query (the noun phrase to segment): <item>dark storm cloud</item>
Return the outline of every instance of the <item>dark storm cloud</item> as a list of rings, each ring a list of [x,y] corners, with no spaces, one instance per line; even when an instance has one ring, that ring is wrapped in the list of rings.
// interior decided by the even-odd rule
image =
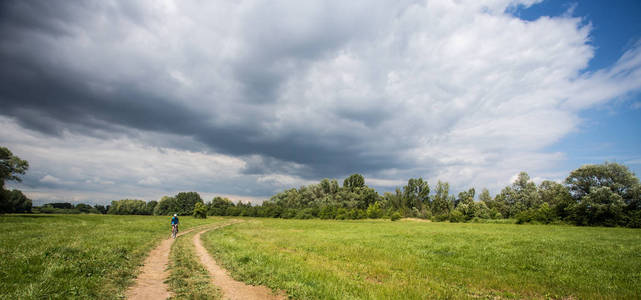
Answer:
[[[51,65],[40,65],[28,58],[2,53],[0,57],[0,63],[4,66],[0,72],[0,89],[3,114],[16,117],[25,127],[49,134],[59,134],[65,125],[78,125],[91,128],[113,125],[121,125],[146,130],[170,132],[180,134],[190,134],[203,127],[202,121],[206,116],[173,103],[138,91],[128,86],[122,86],[112,93],[105,94],[91,90],[83,82],[80,74],[72,74],[65,70]]]
[[[261,155],[264,159],[252,162],[245,170],[248,175],[281,171],[288,161],[305,167],[288,170],[301,177],[339,176],[353,172],[375,171],[400,163],[383,154],[369,153],[358,146],[364,142],[357,134],[320,136],[306,128],[287,128],[282,133],[261,127],[260,122],[272,118],[273,111],[268,111],[234,124],[222,124],[214,122],[217,117],[185,105],[169,96],[160,95],[141,88],[146,83],[121,81],[105,82],[100,75],[111,70],[95,70],[90,75],[57,63],[55,50],[41,46],[49,44],[34,41],[75,34],[82,25],[73,23],[82,19],[82,10],[98,9],[93,3],[83,2],[79,4],[31,1],[3,2],[1,29],[3,45],[0,49],[0,96],[1,114],[14,118],[24,127],[51,135],[58,135],[65,130],[89,134],[95,129],[104,132],[125,133],[129,130],[141,130],[190,136],[219,152],[236,156]],[[235,75],[242,86],[242,101],[255,105],[275,102],[279,89],[289,73],[305,68],[307,63],[345,42],[345,37],[330,31],[313,32],[311,40],[315,43],[304,43],[293,38],[288,39],[276,32],[276,38],[268,41],[262,36],[277,29],[248,25],[260,29],[253,33],[259,36],[250,47],[253,52],[234,65]],[[119,5],[104,13],[124,15],[128,20],[142,19],[135,6]],[[361,119],[367,125],[375,125],[381,116],[369,116],[353,111],[345,111],[344,116]],[[79,65],[93,57],[77,57]],[[104,89],[93,86],[96,82],[110,88]],[[219,111],[219,115],[235,113],[231,111]],[[262,40],[270,45],[259,47]],[[230,101],[227,99],[212,99],[212,101]],[[172,145],[181,149],[181,143]]]

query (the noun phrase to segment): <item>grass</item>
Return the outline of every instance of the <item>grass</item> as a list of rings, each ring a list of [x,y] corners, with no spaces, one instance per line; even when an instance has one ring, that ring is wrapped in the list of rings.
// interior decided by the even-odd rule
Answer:
[[[304,299],[414,299],[437,298],[641,298],[641,230],[635,229],[537,225],[433,223],[409,221],[392,222],[380,220],[339,221],[263,219],[250,219],[246,222],[206,233],[203,237],[206,247],[232,274],[236,279],[284,290],[292,297]]]
[[[172,246],[170,257],[170,264],[171,274],[167,282],[171,290],[175,295],[171,299],[221,299],[222,295],[220,291],[211,284],[211,280],[207,271],[200,263],[198,258],[195,253],[194,246],[192,241],[196,231],[188,234],[178,237]]]
[[[84,215],[1,215],[0,221],[3,231],[0,235],[0,298],[11,299],[67,299],[71,298],[86,299],[108,299],[123,298],[126,288],[130,285],[144,259],[150,250],[170,234],[169,217],[140,216]],[[199,225],[211,223],[212,219],[195,219],[191,217],[181,217],[181,231]]]

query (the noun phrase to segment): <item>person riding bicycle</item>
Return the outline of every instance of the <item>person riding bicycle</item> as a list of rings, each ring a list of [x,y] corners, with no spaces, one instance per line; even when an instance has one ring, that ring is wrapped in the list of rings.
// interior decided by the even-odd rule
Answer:
[[[175,227],[177,233],[178,228],[179,220],[176,213],[175,213],[171,219],[172,233]]]

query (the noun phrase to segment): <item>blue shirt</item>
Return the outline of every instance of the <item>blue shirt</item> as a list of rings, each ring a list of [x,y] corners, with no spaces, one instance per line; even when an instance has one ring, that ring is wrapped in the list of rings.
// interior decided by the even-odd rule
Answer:
[[[171,221],[171,225],[178,224],[179,222],[178,217],[174,217],[176,216],[172,217]]]

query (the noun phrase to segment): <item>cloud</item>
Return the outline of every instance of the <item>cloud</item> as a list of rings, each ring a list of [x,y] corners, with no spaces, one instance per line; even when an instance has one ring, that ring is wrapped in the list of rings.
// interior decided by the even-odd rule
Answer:
[[[570,13],[557,17],[542,17],[529,23],[509,13],[517,8],[533,5],[540,1],[357,1],[337,2],[257,1],[196,3],[191,1],[91,2],[45,4],[35,1],[3,2],[0,33],[4,42],[0,48],[0,101],[3,126],[12,129],[0,135],[0,141],[29,159],[39,180],[48,174],[69,182],[84,182],[76,189],[113,195],[139,193],[153,197],[160,193],[186,189],[265,198],[278,189],[316,181],[325,177],[341,178],[355,172],[364,173],[372,184],[387,189],[411,177],[447,180],[456,188],[474,185],[498,189],[519,171],[526,170],[539,176],[556,176],[558,163],[564,159],[563,153],[547,153],[544,149],[562,139],[581,124],[578,112],[639,90],[641,83],[641,46],[633,46],[612,66],[603,70],[585,71],[595,51],[590,44],[591,26]],[[38,179],[24,182],[36,190]]]
[[[45,175],[44,177],[40,179],[40,182],[46,183],[61,184],[62,182],[63,181],[58,178],[50,175]]]

